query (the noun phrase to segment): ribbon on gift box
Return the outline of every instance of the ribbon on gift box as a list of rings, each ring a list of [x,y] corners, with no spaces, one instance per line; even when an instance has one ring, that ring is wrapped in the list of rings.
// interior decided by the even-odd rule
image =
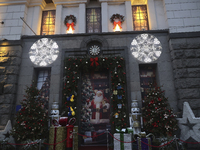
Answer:
[[[116,132],[119,133],[120,133],[120,141],[125,141],[124,140],[124,133],[126,133],[126,129],[124,128],[121,129],[120,127],[116,127]],[[119,149],[124,150],[124,144],[125,143],[121,142],[120,145],[121,148]]]
[[[137,137],[141,138],[152,137],[153,141],[155,138],[155,136],[151,133],[150,132],[147,136],[146,133],[147,132],[142,132],[138,134],[134,134],[134,138],[137,139]]]
[[[149,144],[149,145],[153,145],[151,143],[151,137],[150,139],[151,135],[153,140],[155,139],[155,136],[151,133],[150,132],[147,136],[146,133],[147,132],[142,132],[138,134],[134,134],[134,136],[135,140],[137,136],[138,150],[144,150],[142,149],[147,150],[151,150],[153,149],[149,146],[145,144],[141,144],[143,143],[140,141],[142,141]]]
[[[55,143],[53,144],[55,145],[50,145],[49,150],[63,150],[65,149],[65,145],[64,143],[60,143],[56,145],[55,144],[56,143],[60,141],[61,141],[66,138],[66,127],[64,127],[60,126],[57,120],[52,120],[52,124],[55,126],[50,127],[49,139],[50,143]]]

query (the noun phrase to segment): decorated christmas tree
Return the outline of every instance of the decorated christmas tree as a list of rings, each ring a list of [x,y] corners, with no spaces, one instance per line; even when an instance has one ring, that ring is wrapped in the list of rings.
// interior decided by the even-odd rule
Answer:
[[[172,136],[175,130],[176,131],[177,129],[177,123],[176,116],[173,111],[173,109],[171,109],[168,103],[168,99],[164,96],[164,91],[162,91],[160,87],[152,87],[152,85],[150,85],[150,89],[147,93],[147,97],[143,102],[143,112],[144,130],[148,133],[152,133],[157,136],[163,137],[168,136]]]
[[[21,108],[17,113],[16,118],[16,122],[13,128],[12,133],[13,137],[15,138],[17,142],[24,142],[29,140],[34,141],[40,139],[44,139],[47,137],[48,129],[47,118],[47,114],[45,111],[44,106],[38,95],[39,94],[39,90],[35,87],[34,86],[30,86],[25,89],[26,95],[23,96],[26,98],[21,101]]]
[[[90,100],[91,101],[93,99],[95,94],[93,89],[92,88],[91,83],[89,79],[89,78],[84,77],[86,78],[83,79],[82,90],[82,97],[81,104],[82,102],[81,117],[81,132],[85,133],[85,131],[91,131],[93,127],[91,123],[90,122],[90,116],[92,112],[91,113],[91,109],[88,109],[87,106]]]

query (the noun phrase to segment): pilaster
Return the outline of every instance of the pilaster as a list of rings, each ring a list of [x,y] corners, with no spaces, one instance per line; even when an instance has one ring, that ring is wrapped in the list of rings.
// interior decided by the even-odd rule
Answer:
[[[56,14],[55,27],[55,34],[60,34],[61,32],[61,27],[62,19],[61,21],[62,17],[62,12],[63,6],[61,5],[57,5],[56,8]]]
[[[102,15],[101,13],[102,25],[102,32],[108,32],[108,3],[106,2],[102,2],[101,5],[101,11]]]
[[[158,27],[157,22],[157,21],[155,9],[154,0],[148,0],[148,5],[146,6],[148,6],[147,10],[148,8],[148,12],[149,24],[149,28],[150,30],[154,30],[158,28],[157,25]]]
[[[80,3],[82,4],[79,4],[79,20],[78,18],[79,26],[79,33],[85,33],[86,31],[86,7],[84,3]]]
[[[125,1],[126,16],[126,20],[125,18],[126,21],[127,31],[133,31],[133,21],[132,10],[131,1]]]

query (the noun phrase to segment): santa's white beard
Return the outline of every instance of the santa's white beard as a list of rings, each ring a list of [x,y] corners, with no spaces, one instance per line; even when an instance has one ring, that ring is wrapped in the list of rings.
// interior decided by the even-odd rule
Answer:
[[[94,102],[96,106],[96,108],[99,108],[100,109],[101,102],[103,101],[103,96],[102,95],[98,97],[98,96],[95,97]],[[99,124],[100,118],[100,112],[96,112],[95,119],[97,124],[98,122]]]
[[[96,108],[100,108],[100,104],[103,100],[103,96],[98,97],[97,95],[94,100],[95,105],[96,103]]]

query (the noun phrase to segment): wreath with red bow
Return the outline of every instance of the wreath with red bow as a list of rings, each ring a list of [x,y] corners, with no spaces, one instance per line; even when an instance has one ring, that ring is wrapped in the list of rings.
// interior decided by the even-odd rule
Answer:
[[[69,20],[73,20],[72,21],[74,24],[75,26],[76,22],[76,17],[73,15],[68,15],[70,16],[66,16],[64,22],[65,26],[67,24]]]
[[[122,24],[124,21],[124,16],[119,14],[113,14],[110,19],[111,22],[114,23],[115,19],[119,19],[119,20]]]

